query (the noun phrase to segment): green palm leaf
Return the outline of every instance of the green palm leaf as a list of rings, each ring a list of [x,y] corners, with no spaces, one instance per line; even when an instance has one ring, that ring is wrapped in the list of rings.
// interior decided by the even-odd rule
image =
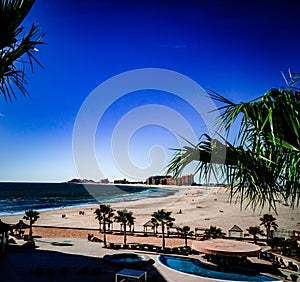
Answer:
[[[185,167],[192,161],[198,161],[199,163],[195,172],[199,172],[201,179],[208,175],[215,164],[222,165],[220,178],[230,185],[231,191],[230,196],[241,203],[246,201],[248,206],[254,208],[267,206],[276,211],[276,202],[281,201],[292,206],[298,206],[300,197],[299,173],[300,153],[300,93],[296,88],[282,89],[272,89],[262,96],[248,102],[235,104],[212,90],[210,94],[213,99],[223,104],[218,110],[222,112],[219,118],[220,125],[228,133],[238,121],[240,116],[242,116],[239,126],[239,130],[232,145],[226,140],[222,143],[205,135],[201,136],[200,141],[197,145],[175,149],[175,153],[167,168],[167,173],[172,173],[175,177],[180,175]],[[224,150],[226,150],[226,155],[224,160]]]
[[[39,29],[38,24],[34,23],[31,26],[30,30],[26,33],[23,26],[20,26],[31,9],[35,1],[36,0],[0,0],[0,24],[1,28],[0,39],[0,91],[6,100],[16,99],[16,90],[20,91],[23,95],[29,95],[24,85],[26,84],[26,67],[28,63],[32,72],[34,68],[34,63],[37,63],[41,68],[41,65],[35,56],[36,46],[42,44],[43,33]]]

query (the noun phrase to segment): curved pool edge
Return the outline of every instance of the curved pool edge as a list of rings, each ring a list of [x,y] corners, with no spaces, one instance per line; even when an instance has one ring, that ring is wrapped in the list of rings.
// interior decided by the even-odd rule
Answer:
[[[240,280],[224,279],[209,277],[196,274],[190,273],[175,269],[168,265],[163,263],[164,262],[160,259],[163,257],[169,257],[178,259],[189,260],[195,260],[200,262],[204,264],[210,268],[210,266],[204,262],[197,258],[191,257],[174,256],[168,255],[158,255],[157,258],[158,263],[162,266],[170,270],[182,274],[180,275],[190,276],[194,278],[199,278],[204,279],[208,281],[217,281],[221,282],[228,281],[234,281],[241,282],[252,281],[250,280]],[[277,277],[273,277],[272,274],[259,272],[258,275],[264,277],[268,278],[270,280],[255,280],[256,282],[260,281],[279,282],[283,282],[283,280],[282,280]],[[238,274],[239,276],[239,273],[231,272],[226,272],[227,274],[229,273]],[[220,271],[218,272],[223,272],[221,271]]]
[[[185,276],[189,276],[195,278],[200,278],[210,281],[212,281],[223,282],[227,280],[222,280],[206,277],[184,272],[174,269],[164,264],[163,264],[159,258],[165,255],[158,255],[157,258],[157,262],[163,267],[168,269],[172,271],[180,274]]]

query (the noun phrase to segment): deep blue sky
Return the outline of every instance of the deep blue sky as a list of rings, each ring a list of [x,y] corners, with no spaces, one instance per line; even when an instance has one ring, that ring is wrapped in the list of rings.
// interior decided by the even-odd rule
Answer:
[[[34,73],[29,75],[28,90],[32,98],[25,98],[19,95],[18,100],[7,104],[2,97],[0,107],[0,121],[1,145],[0,181],[64,181],[77,176],[72,150],[72,131],[77,114],[82,104],[91,91],[107,79],[126,71],[142,68],[162,68],[178,72],[191,78],[205,89],[213,89],[235,102],[246,101],[261,95],[272,87],[279,87],[285,85],[280,73],[290,68],[299,72],[300,53],[299,49],[300,43],[299,32],[300,22],[298,1],[159,1],[89,0],[83,1],[37,0],[24,25],[27,26],[33,21],[39,22],[41,28],[46,33],[44,39],[45,45],[39,47],[38,58],[45,69],[36,68]],[[131,178],[114,167],[112,159],[108,154],[111,134],[117,121],[127,112],[138,106],[149,104],[159,104],[170,107],[186,117],[199,137],[205,130],[190,107],[171,95],[154,91],[141,91],[115,102],[103,117],[102,132],[99,128],[96,137],[96,152],[99,163],[105,163],[105,176],[112,180],[116,178]],[[151,146],[159,144],[164,148],[176,147],[176,141],[167,130],[154,125],[136,132],[130,144],[130,154],[133,160],[141,166],[146,166],[148,161],[148,151]],[[166,150],[167,159],[171,156],[171,152]]]

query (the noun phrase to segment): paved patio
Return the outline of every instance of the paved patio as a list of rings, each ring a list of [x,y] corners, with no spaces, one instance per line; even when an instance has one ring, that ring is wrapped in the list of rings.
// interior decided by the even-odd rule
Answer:
[[[39,238],[35,239],[36,245],[35,250],[25,249],[20,246],[25,242],[20,240],[16,246],[11,246],[6,254],[0,256],[1,282],[15,282],[19,281],[26,282],[48,281],[63,282],[101,281],[110,282],[115,282],[115,274],[125,267],[105,264],[102,258],[105,255],[125,251],[107,249],[102,247],[102,243],[91,242],[84,239],[77,239]],[[152,265],[142,266],[137,268],[148,272],[148,281],[159,282],[163,282],[167,281],[174,282],[206,282],[212,279],[207,279],[174,271],[167,268],[160,264],[157,260],[157,255],[152,253],[147,253],[148,256],[152,258],[154,263]]]

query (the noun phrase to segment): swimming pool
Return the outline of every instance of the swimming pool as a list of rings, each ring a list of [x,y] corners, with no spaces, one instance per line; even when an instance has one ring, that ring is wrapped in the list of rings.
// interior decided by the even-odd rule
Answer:
[[[136,265],[149,264],[151,263],[151,259],[149,256],[145,255],[138,254],[134,253],[117,253],[115,254],[109,255],[105,255],[103,258],[105,262],[116,264],[129,265]]]
[[[281,281],[265,275],[252,273],[249,272],[249,274],[243,273],[227,272],[215,269],[197,259],[164,255],[160,255],[158,258],[159,262],[165,266],[170,268],[174,270],[207,278],[223,280],[232,281]]]

